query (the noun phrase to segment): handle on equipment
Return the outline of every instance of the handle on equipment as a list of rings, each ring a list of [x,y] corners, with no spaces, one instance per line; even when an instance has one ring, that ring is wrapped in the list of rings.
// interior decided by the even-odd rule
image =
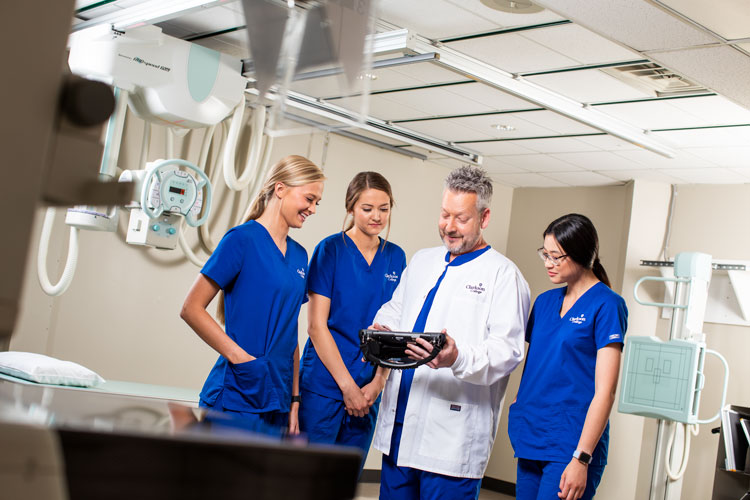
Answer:
[[[641,300],[638,295],[638,289],[641,284],[646,281],[674,282],[676,283],[680,282],[689,283],[691,279],[685,278],[659,277],[652,276],[647,276],[638,280],[634,286],[634,291],[633,291],[636,302],[643,305],[661,307],[686,309],[688,305],[680,305],[672,303],[668,303],[650,302]]]
[[[697,420],[696,423],[700,424],[709,423],[714,421],[720,418],[722,409],[723,409],[726,403],[726,396],[728,384],[729,376],[729,368],[727,360],[719,353],[716,351],[708,349],[705,349],[705,352],[711,354],[715,356],[721,361],[724,366],[724,381],[723,386],[722,397],[718,412],[711,418],[702,420]],[[704,376],[700,372],[699,375]]]
[[[161,172],[158,170],[162,167],[175,164],[186,167],[197,173],[200,179],[195,186],[199,190],[205,188],[205,196],[203,200],[204,206],[204,216],[196,220],[190,211],[185,217],[188,225],[195,227],[202,225],[207,219],[209,214],[212,198],[212,190],[210,182],[205,173],[199,167],[192,163],[182,159],[168,159],[154,164],[144,180],[141,192],[141,208],[148,217],[153,218],[159,217],[163,212],[163,208],[161,205],[154,209],[149,208],[148,204],[150,192],[151,177],[155,175],[161,183]]]

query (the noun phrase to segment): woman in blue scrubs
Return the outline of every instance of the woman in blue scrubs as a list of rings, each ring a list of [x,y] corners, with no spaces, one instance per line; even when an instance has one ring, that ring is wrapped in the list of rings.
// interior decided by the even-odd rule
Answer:
[[[591,221],[583,215],[568,214],[552,222],[543,233],[544,245],[538,251],[552,283],[568,285],[544,292],[536,299],[527,325],[526,340],[529,344],[527,358],[516,401],[509,408],[509,434],[518,462],[517,471],[516,498],[524,500],[587,499],[593,498],[606,464],[609,437],[608,420],[614,401],[623,343],[627,325],[627,310],[624,300],[612,290],[606,273],[599,260],[597,233]]]
[[[298,317],[301,305],[306,299],[307,251],[287,234],[291,228],[300,228],[308,217],[314,213],[322,195],[324,176],[320,168],[302,156],[290,155],[273,166],[265,183],[240,224],[227,232],[205,265],[188,293],[180,315],[203,340],[220,354],[200,393],[200,406],[233,414],[259,426],[288,427],[290,433],[298,433]],[[222,290],[217,310],[218,322],[207,312],[207,305]]]
[[[305,347],[301,367],[300,383],[301,389],[300,426],[313,442],[356,446],[364,452],[363,464],[372,439],[379,403],[379,396],[389,372],[380,366],[376,369],[363,359],[360,349],[358,331],[371,325],[378,308],[391,298],[406,265],[405,253],[401,248],[379,236],[385,228],[390,228],[390,215],[393,202],[391,186],[383,176],[375,172],[360,172],[349,184],[345,200],[347,218],[352,218],[344,230],[327,237],[316,246],[311,260],[308,283],[310,302],[308,307],[309,339]]]

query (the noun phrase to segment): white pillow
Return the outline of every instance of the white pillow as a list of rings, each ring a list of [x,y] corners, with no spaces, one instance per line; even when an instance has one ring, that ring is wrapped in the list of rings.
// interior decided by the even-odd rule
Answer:
[[[0,353],[0,372],[19,378],[39,383],[59,385],[90,387],[103,383],[105,380],[96,373],[76,363],[62,360],[35,353],[9,351]]]

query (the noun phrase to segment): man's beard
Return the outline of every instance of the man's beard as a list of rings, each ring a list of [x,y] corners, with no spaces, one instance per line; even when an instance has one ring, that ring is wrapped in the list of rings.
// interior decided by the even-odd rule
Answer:
[[[439,229],[439,233],[444,245],[450,254],[455,255],[460,255],[468,252],[475,247],[481,238],[481,234],[479,232],[471,237],[471,235],[464,235],[458,243],[451,246],[448,243],[445,238],[446,235],[454,237],[454,234],[445,233],[443,230]],[[456,236],[461,236],[457,233],[455,233]]]

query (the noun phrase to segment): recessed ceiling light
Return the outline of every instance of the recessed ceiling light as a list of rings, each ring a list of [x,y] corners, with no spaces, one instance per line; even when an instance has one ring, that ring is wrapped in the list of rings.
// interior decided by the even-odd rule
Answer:
[[[494,124],[490,127],[499,131],[508,132],[517,130],[516,129],[516,127],[511,125],[501,124]]]
[[[541,12],[544,8],[536,5],[528,0],[481,0],[481,3],[490,8],[504,12],[525,14]]]
[[[367,79],[371,80],[375,80],[379,77],[375,74],[371,73],[362,73],[357,76],[357,79],[362,80]]]

